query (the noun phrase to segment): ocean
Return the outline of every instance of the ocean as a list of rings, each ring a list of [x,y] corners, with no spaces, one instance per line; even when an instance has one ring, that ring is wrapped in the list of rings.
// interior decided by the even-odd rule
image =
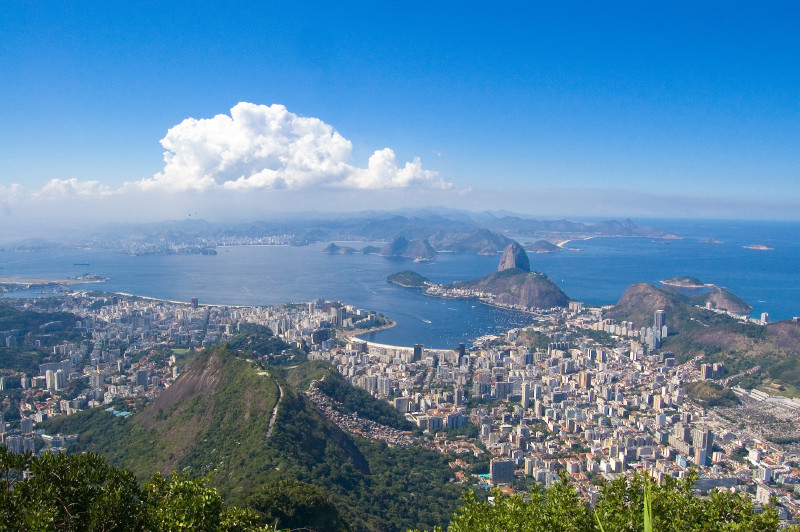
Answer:
[[[485,334],[495,333],[529,323],[528,315],[485,306],[474,301],[436,299],[385,282],[388,275],[409,268],[438,283],[475,278],[495,271],[500,257],[457,253],[442,253],[433,262],[415,263],[409,259],[387,258],[374,255],[330,255],[321,253],[327,242],[304,247],[270,246],[242,246],[220,247],[216,256],[195,255],[137,256],[93,250],[48,250],[24,252],[0,251],[0,276],[35,276],[60,277],[91,273],[110,278],[106,283],[85,286],[100,290],[182,301],[197,297],[201,303],[228,305],[268,305],[325,298],[380,312],[398,323],[396,327],[370,335],[369,340],[398,346],[420,343],[433,348],[451,348]],[[530,254],[532,269],[546,273],[572,298],[593,305],[614,304],[630,284],[643,281],[655,283],[666,278],[687,275],[730,289],[754,307],[753,316],[768,312],[772,320],[789,319],[800,314],[800,227],[799,223],[663,220],[635,221],[639,225],[649,225],[677,233],[683,238],[672,240],[645,238],[597,238],[571,241],[566,247],[581,249],[550,254]],[[31,297],[36,291],[24,291],[6,297]],[[753,244],[764,244],[769,250],[745,248]],[[358,248],[368,244],[336,242]],[[703,239],[713,239],[720,243],[706,243]]]

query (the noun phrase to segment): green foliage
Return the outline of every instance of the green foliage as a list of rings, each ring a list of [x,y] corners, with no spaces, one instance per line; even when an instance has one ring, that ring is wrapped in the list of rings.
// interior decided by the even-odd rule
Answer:
[[[259,517],[251,510],[226,506],[216,489],[208,486],[209,476],[191,480],[187,475],[174,472],[169,478],[156,473],[146,485],[144,489],[148,506],[150,525],[154,529],[166,532],[175,532],[183,530],[202,531],[220,531],[241,532],[261,529]]]
[[[277,528],[323,530],[334,532],[348,530],[336,507],[326,492],[320,488],[310,484],[293,480],[282,480],[282,481],[265,485],[248,499],[249,505],[260,513],[265,521],[274,524]]]
[[[30,332],[34,333],[38,332],[40,327],[45,324],[58,321],[62,322],[66,328],[72,328],[80,318],[72,314],[64,312],[43,312],[28,310],[24,311],[16,309],[8,301],[0,300],[0,330],[20,330],[24,335]]]
[[[37,375],[39,371],[39,364],[43,362],[46,356],[40,350],[23,347],[10,347],[0,346],[0,367],[4,370],[15,372],[21,372],[27,375]]]
[[[232,350],[238,351],[246,355],[262,359],[269,365],[282,365],[301,362],[306,360],[305,353],[293,347],[279,338],[274,336],[271,330],[267,327],[260,324],[244,323],[240,325],[238,333],[227,343],[227,347]]]
[[[101,530],[108,531],[143,530],[148,528],[148,510],[140,487],[130,472],[109,467],[105,460],[96,455],[56,455],[46,454],[38,458],[10,454],[3,446],[0,450],[0,469],[4,477],[4,484],[0,498],[1,528],[9,530],[51,530],[68,531]],[[22,480],[22,473],[28,469],[32,475],[28,480]]]
[[[20,311],[5,300],[0,300],[0,331],[18,331],[17,338],[19,345],[7,347],[0,344],[0,369],[9,372],[21,372],[27,375],[35,375],[39,373],[39,364],[48,360],[52,359],[52,349],[48,351],[44,348],[66,341],[78,341],[82,338],[80,334],[71,330],[80,318],[72,314],[64,312],[42,312],[31,310]],[[65,330],[44,333],[41,326],[53,322],[62,322]],[[36,339],[41,342],[42,348],[33,347]]]
[[[416,272],[409,270],[403,270],[403,271],[392,274],[387,277],[387,282],[388,282],[409,288],[423,288],[430,284],[432,284],[431,281]]]
[[[493,532],[499,530],[510,532],[546,532],[589,531],[594,530],[593,516],[576,492],[568,483],[567,477],[563,477],[544,491],[533,490],[527,495],[528,500],[517,494],[509,496],[498,490],[491,492],[494,498],[491,502],[478,500],[473,491],[466,491],[462,499],[462,504],[451,521],[448,532]]]
[[[89,387],[87,381],[83,378],[74,378],[68,382],[66,387],[61,394],[64,398],[71,399],[75,398],[84,390]]]
[[[604,331],[599,331],[591,329],[577,328],[574,333],[576,337],[589,338],[602,345],[613,345],[614,340],[610,334]]]
[[[687,392],[693,400],[706,407],[712,407],[717,406],[730,407],[740,404],[740,401],[734,392],[728,388],[724,388],[718,384],[708,381],[697,381],[684,383]]]
[[[126,419],[109,415],[102,407],[48,420],[44,425],[49,433],[79,434],[75,450],[89,450],[103,454],[116,466],[127,466],[143,482],[155,472],[183,471],[190,478],[203,477],[214,471],[205,483],[231,504],[240,505],[251,502],[285,480],[313,485],[332,502],[342,519],[352,530],[400,531],[415,526],[432,527],[444,523],[455,509],[461,489],[453,482],[447,456],[421,448],[399,448],[346,434],[319,413],[317,407],[295,388],[307,389],[307,380],[334,371],[329,364],[311,362],[284,369],[287,381],[273,368],[264,369],[221,346],[197,355],[178,381],[150,405]],[[367,394],[355,403],[361,416],[374,404],[383,404]],[[271,415],[279,396],[278,386],[283,388],[273,432],[267,437]],[[344,382],[339,389],[342,398],[349,396],[352,386]],[[296,490],[313,501],[313,492]],[[268,505],[257,506],[267,515]],[[288,516],[291,508],[283,504],[284,512]],[[400,415],[387,404],[386,408],[395,415]],[[298,507],[293,515],[306,511]]]
[[[606,531],[640,531],[645,525],[645,515],[649,515],[653,530],[664,531],[691,531],[724,530],[773,532],[778,529],[777,511],[769,505],[762,513],[754,513],[751,499],[740,494],[714,491],[706,500],[693,495],[692,488],[697,478],[696,472],[691,471],[684,479],[678,480],[668,477],[660,485],[652,482],[646,474],[638,474],[629,480],[621,477],[603,487],[601,498],[595,510]],[[644,514],[645,496],[648,491],[651,495],[650,504],[652,514]]]
[[[0,529],[26,531],[154,531],[173,532],[183,530],[234,532],[264,530],[257,515],[251,510],[226,506],[217,491],[207,485],[207,478],[191,480],[187,476],[174,473],[169,478],[157,474],[143,486],[139,485],[132,473],[125,469],[112,468],[103,458],[93,454],[78,455],[48,454],[37,457],[10,454],[4,447],[0,447],[0,469],[2,488],[0,495]],[[29,478],[22,479],[22,471],[29,471]]]
[[[692,470],[683,480],[675,480],[668,476],[661,485],[654,482],[645,474],[637,474],[631,479],[621,477],[603,486],[598,503],[593,511],[583,502],[574,488],[569,485],[567,476],[563,473],[559,480],[543,491],[535,489],[524,497],[519,494],[508,496],[498,490],[492,491],[493,501],[480,501],[473,491],[467,491],[447,530],[451,532],[502,531],[525,532],[593,532],[650,532],[654,531],[677,532],[726,531],[777,532],[779,525],[777,510],[772,506],[765,506],[762,512],[756,514],[749,498],[741,494],[714,491],[708,498],[701,499],[693,494],[692,487],[697,479],[696,473]]]
[[[527,339],[527,344],[530,348],[535,349],[546,349],[551,341],[551,340],[548,336],[537,331],[529,330],[525,330],[525,336]]]
[[[414,427],[402,414],[386,402],[377,400],[364,389],[353,386],[347,382],[330,363],[322,361],[312,361],[291,370],[286,376],[289,381],[295,383],[301,388],[307,387],[312,380],[316,380],[316,387],[326,395],[339,403],[339,410],[348,414],[357,412],[360,417],[401,430],[410,430]]]

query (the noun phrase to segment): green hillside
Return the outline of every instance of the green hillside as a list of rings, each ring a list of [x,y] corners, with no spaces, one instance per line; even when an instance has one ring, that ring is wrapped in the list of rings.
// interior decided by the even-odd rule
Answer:
[[[62,312],[51,312],[44,310],[19,310],[6,301],[0,300],[0,374],[19,372],[29,375],[38,375],[40,363],[54,361],[52,346],[65,341],[81,342],[82,335],[74,331],[75,325],[81,318],[70,313]],[[6,345],[6,338],[11,338],[11,345]],[[38,339],[39,347],[35,346]]]
[[[213,472],[210,483],[230,503],[261,508],[278,482],[299,481],[321,488],[321,499],[329,498],[352,530],[399,530],[443,524],[454,509],[462,489],[448,482],[451,475],[447,457],[421,448],[395,448],[345,433],[321,414],[303,393],[312,378],[326,384],[321,389],[361,416],[403,428],[405,420],[388,405],[349,385],[328,363],[308,362],[284,370],[247,358],[223,345],[198,354],[178,380],[150,405],[139,405],[127,420],[111,415],[102,407],[51,420],[46,425],[47,432],[76,433],[80,435],[73,451],[92,451],[107,457],[115,466],[127,466],[142,481],[156,472],[182,471],[195,478]]]
[[[688,297],[670,288],[660,288],[647,283],[637,283],[628,288],[615,306],[603,315],[608,319],[632,321],[639,327],[652,326],[654,310],[665,310],[669,335],[662,343],[662,349],[674,352],[678,360],[682,362],[698,356],[702,357],[701,363],[723,362],[730,377],[759,366],[759,371],[734,379],[729,385],[738,384],[746,388],[763,388],[772,383],[784,387],[783,394],[791,396],[800,396],[800,323],[787,321],[772,323],[767,326],[751,323],[744,323],[730,316],[695,306],[704,306],[706,301],[715,301],[718,307],[748,309],[748,305],[738,297],[722,289],[711,290],[705,294]],[[702,397],[714,395],[705,389]]]
[[[301,390],[306,389],[312,381],[316,381],[316,387],[326,395],[341,403],[338,408],[345,414],[357,413],[361,417],[401,430],[410,430],[414,427],[401,413],[384,401],[375,400],[367,391],[349,384],[330,363],[322,361],[314,361],[306,364],[299,365],[287,370],[285,374],[288,381]]]

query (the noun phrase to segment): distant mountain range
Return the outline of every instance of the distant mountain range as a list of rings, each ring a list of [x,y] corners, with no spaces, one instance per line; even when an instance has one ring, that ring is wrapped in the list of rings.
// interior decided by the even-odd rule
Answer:
[[[542,240],[592,236],[640,236],[666,238],[677,236],[665,231],[648,227],[638,227],[630,220],[617,221],[579,222],[564,220],[538,220],[520,215],[496,216],[490,213],[472,213],[442,209],[428,209],[396,213],[365,212],[345,215],[310,215],[300,218],[242,223],[213,223],[196,218],[145,224],[125,224],[94,229],[83,234],[75,234],[70,241],[51,242],[38,239],[28,239],[6,244],[3,248],[11,251],[76,246],[118,250],[138,254],[212,253],[216,246],[243,244],[274,244],[305,245],[320,242],[361,240],[387,242],[398,237],[414,240],[426,240],[437,251],[465,252],[491,254],[501,251],[512,238],[528,237]]]

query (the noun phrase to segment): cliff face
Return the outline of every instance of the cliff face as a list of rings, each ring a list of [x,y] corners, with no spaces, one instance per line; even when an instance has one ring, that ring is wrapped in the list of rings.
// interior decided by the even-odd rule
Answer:
[[[382,248],[379,254],[382,256],[393,257],[405,257],[417,259],[431,260],[437,256],[437,253],[427,240],[409,240],[402,236],[398,236],[393,239]]]
[[[510,269],[516,268],[525,272],[529,272],[531,271],[529,259],[526,252],[518,242],[512,242],[504,249],[498,268],[498,272]]]

